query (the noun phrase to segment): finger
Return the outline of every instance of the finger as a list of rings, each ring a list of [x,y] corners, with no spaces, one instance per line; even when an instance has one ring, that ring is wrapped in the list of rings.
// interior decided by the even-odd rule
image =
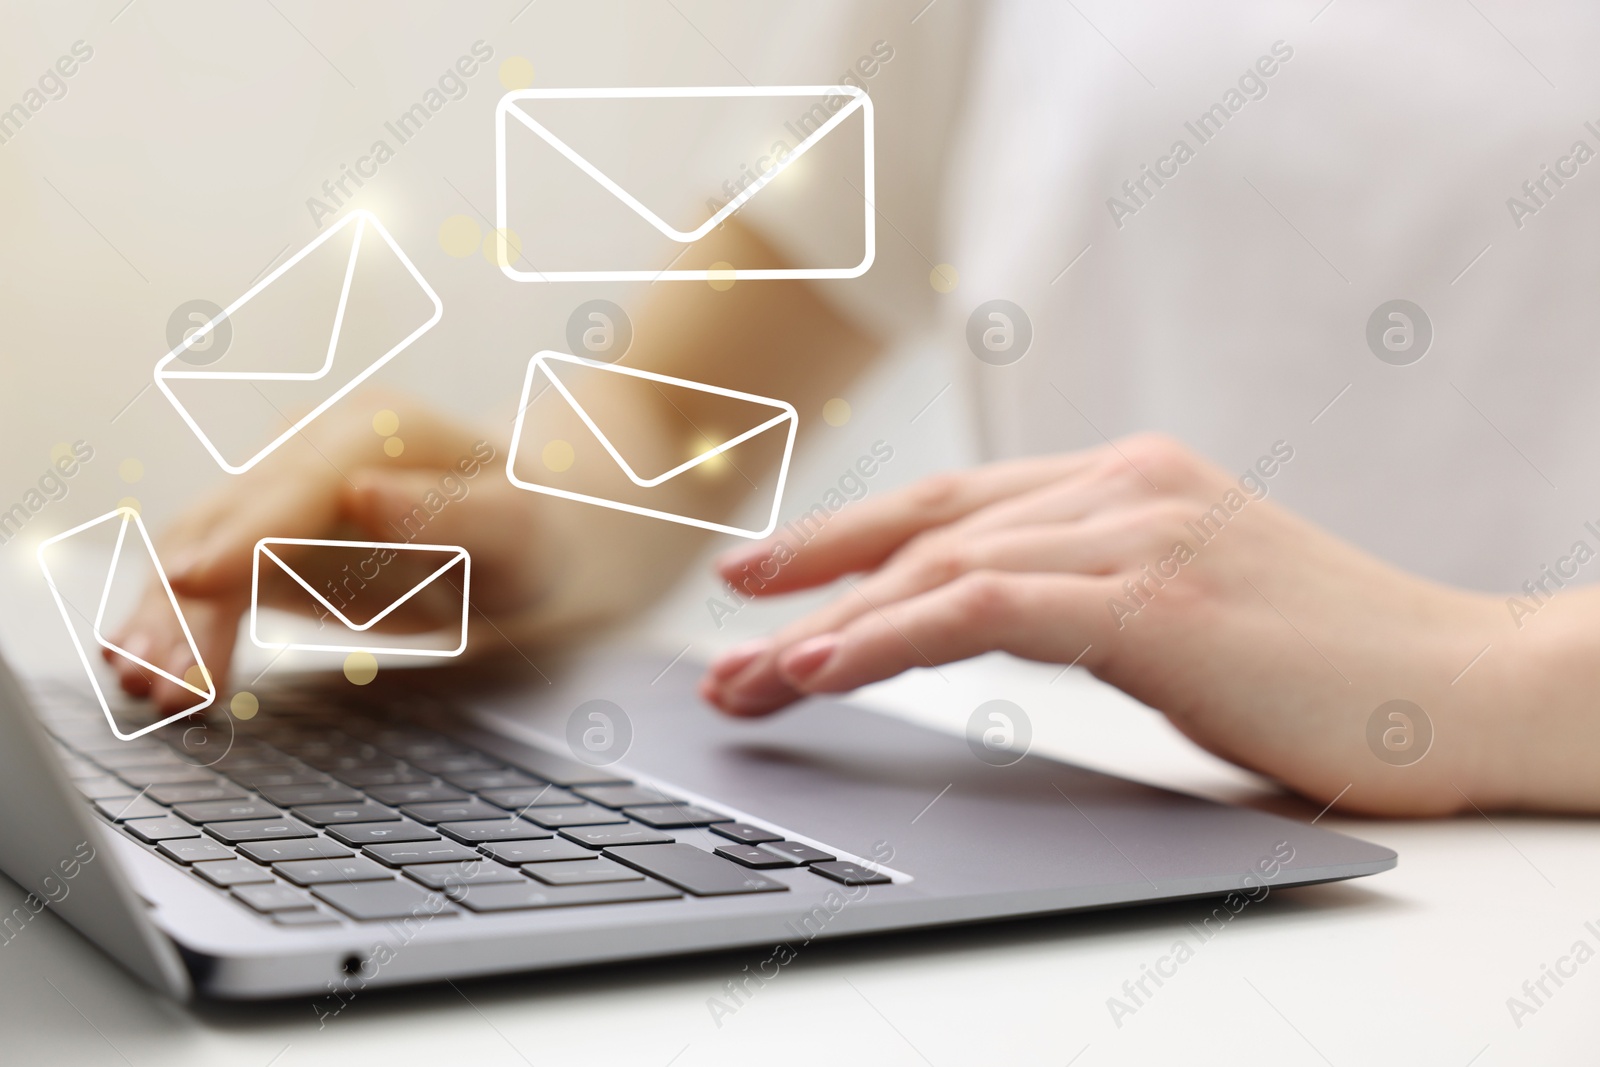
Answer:
[[[238,478],[225,492],[194,509],[161,539],[169,578],[178,594],[207,597],[237,590],[248,582],[253,544],[262,537],[323,537],[339,515],[342,494],[364,471],[434,470],[436,480],[447,472],[473,477],[497,453],[493,446],[469,431],[402,398],[370,394],[350,401],[344,417],[329,426],[328,441],[308,459],[265,465]],[[385,408],[395,411],[403,446],[397,456],[385,451],[388,439],[372,431],[371,412]]]
[[[939,475],[877,499],[865,500],[820,521],[805,513],[789,524],[785,533],[719,559],[716,566],[723,579],[741,589],[756,574],[763,594],[786,592],[827,582],[841,575],[874,568],[909,539],[927,529],[947,524],[1003,499],[1080,474],[1102,461],[1098,450],[997,464],[959,473]],[[793,543],[804,536],[804,544]]]
[[[787,626],[762,644],[743,645],[714,660],[707,673],[719,707],[764,709],[774,699],[787,699],[790,688],[779,670],[779,660],[799,642],[840,629],[860,617],[930,591],[976,571],[1109,575],[1126,566],[1129,560],[1154,556],[1164,530],[1144,508],[1099,517],[1082,523],[1035,526],[989,532],[976,537],[942,536],[903,550],[878,572],[850,584],[852,588],[834,601]]]
[[[797,694],[845,691],[893,676],[913,667],[931,667],[998,650],[1037,661],[1094,663],[1083,657],[1085,648],[1105,647],[1108,622],[1102,603],[1114,588],[1109,579],[1070,575],[1016,574],[984,571],[967,575],[958,581],[860,618],[840,631],[815,638],[789,651],[780,662],[780,673]]]
[[[341,516],[374,539],[412,543],[457,545],[467,550],[478,573],[495,577],[492,583],[480,583],[473,600],[487,612],[530,603],[541,594],[550,572],[538,552],[539,500],[501,479],[486,479],[480,483],[432,471],[368,471],[358,474],[342,495]]]
[[[1137,510],[1141,503],[1154,499],[1176,500],[1176,494],[1159,490],[1135,469],[1124,463],[1106,463],[1080,477],[1048,484],[994,503],[951,524],[947,532],[953,537],[968,537],[986,531],[1036,524],[1063,524],[1089,520],[1113,508],[1121,515]]]
[[[163,554],[170,583],[177,594],[194,597],[211,597],[235,592],[248,584],[254,543],[263,536],[310,537],[325,533],[337,517],[340,474],[330,468],[322,471],[302,470],[293,477],[253,479],[248,491],[233,490],[226,495],[226,507],[211,505],[163,540]]]
[[[182,607],[201,660],[205,666],[205,673],[201,672],[187,640],[175,621],[169,624],[170,643],[163,659],[151,659],[170,673],[203,690],[207,688],[207,674],[219,697],[228,690],[239,621],[245,605],[241,600],[232,597],[219,600],[185,601]],[[163,713],[169,714],[198,705],[204,699],[188,689],[158,677],[150,686],[149,697]]]

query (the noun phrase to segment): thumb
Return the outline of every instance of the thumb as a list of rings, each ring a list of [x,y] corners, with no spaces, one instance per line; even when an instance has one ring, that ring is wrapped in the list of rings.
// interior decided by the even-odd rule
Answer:
[[[470,480],[451,472],[417,470],[359,471],[345,490],[342,505],[343,518],[373,540],[459,546],[469,551],[476,574],[474,601],[489,612],[526,605],[543,592],[547,577],[538,548],[539,507],[537,498],[499,479]]]

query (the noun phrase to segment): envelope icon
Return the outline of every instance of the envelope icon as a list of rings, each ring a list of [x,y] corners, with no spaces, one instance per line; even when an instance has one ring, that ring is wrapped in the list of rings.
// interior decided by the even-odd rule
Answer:
[[[353,211],[263,278],[225,309],[190,334],[155,365],[153,380],[214,459],[231,475],[249,470],[301,430],[324,411],[361,384],[436,324],[442,315],[442,301],[377,218],[367,211]],[[432,316],[418,322],[402,339],[355,371],[316,403],[311,410],[242,462],[231,464],[170,385],[173,381],[314,382],[342,380],[333,373],[340,362],[340,337],[350,331],[345,318],[357,269],[364,257],[376,255],[386,245],[432,306]],[[172,365],[197,344],[204,347],[207,338],[223,323],[260,294],[296,270],[316,250],[350,228],[354,228],[325,353],[317,352],[322,364],[314,370],[287,371],[267,368],[243,370],[210,370],[187,363]],[[397,332],[407,324],[389,327]]]
[[[116,738],[130,741],[211,706],[218,694],[158,558],[149,534],[136,509],[121,507],[50,538],[40,545],[36,554],[45,579],[102,710]],[[51,547],[80,538],[92,530],[116,522],[115,542],[106,561],[103,580],[95,582],[100,586],[97,605],[87,628],[95,644],[194,694],[199,700],[189,708],[135,730],[125,732],[117,722],[74,621],[85,614],[64,596],[48,559]],[[205,686],[201,688],[128,651],[104,636],[104,617],[124,553],[131,525],[163,589]],[[100,573],[97,565],[91,578]]]
[[[284,538],[262,538],[254,546],[249,626],[251,641],[260,648],[270,649],[442,657],[458,657],[467,645],[471,565],[469,552],[460,546],[404,543]],[[442,588],[452,604],[460,600],[459,638],[453,648],[410,648],[364,641],[361,637],[426,590]],[[306,594],[305,607],[334,629],[327,641],[272,640],[261,635],[260,617],[263,570],[286,576],[297,590]],[[378,578],[383,568],[405,554],[428,573],[400,595],[356,613],[351,606],[355,596]],[[351,555],[342,584],[326,583],[322,591],[282,557],[300,548],[317,548]],[[446,576],[459,567],[459,587]],[[351,589],[351,574],[358,587]]]
[[[860,277],[871,267],[875,254],[874,159],[874,113],[871,98],[859,87],[843,85],[595,88],[543,88],[514,91],[502,97],[496,111],[496,228],[501,236],[509,232],[507,136],[511,123],[530,131],[662,235],[685,246],[703,239],[858,111],[862,117],[862,188],[840,182],[839,194],[862,199],[864,257],[852,266],[736,269],[737,279],[839,279]],[[517,104],[522,101],[576,100],[597,101],[629,101],[671,99],[785,98],[789,97],[820,101],[829,117],[816,124],[794,147],[764,169],[699,225],[686,231],[672,226],[631,192]],[[525,282],[623,280],[707,280],[724,275],[710,269],[667,269],[640,265],[616,269],[544,270],[519,268],[504,246],[499,260],[502,271],[513,280]]]
[[[770,534],[776,527],[798,422],[796,409],[783,401],[551,351],[542,351],[531,359],[525,379],[507,461],[507,477],[514,485],[531,491],[743,537],[761,538]],[[563,377],[580,367],[585,375],[600,375],[599,381],[652,383],[665,413],[677,407],[658,386],[665,385],[725,399],[735,411],[743,414],[746,427],[659,474],[644,476],[630,463],[608,433],[576,398]],[[748,529],[670,509],[650,499],[653,490],[666,497],[677,479],[749,442],[773,440],[773,435],[782,435],[781,457],[765,525],[758,529]],[[532,405],[545,397],[571,410],[602,450],[611,469],[624,477],[616,480],[632,499],[600,495],[584,487],[559,485],[546,473],[517,473],[524,437],[538,437],[530,426]]]

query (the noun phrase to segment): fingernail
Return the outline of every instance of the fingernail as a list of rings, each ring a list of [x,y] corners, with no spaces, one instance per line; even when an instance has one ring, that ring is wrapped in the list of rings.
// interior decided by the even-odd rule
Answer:
[[[130,633],[118,635],[115,641],[131,656],[142,659],[149,660],[152,647],[150,639],[144,632],[136,630]]]
[[[708,673],[711,678],[720,681],[728,678],[735,674],[772,647],[770,638],[759,638],[744,642],[722,653],[709,664]]]
[[[748,547],[723,554],[716,559],[715,566],[719,572],[727,573],[760,563],[767,559],[773,550],[771,545],[764,541]]]
[[[165,569],[169,580],[184,578],[193,567],[194,561],[193,553],[188,550],[181,550],[168,553],[164,563]]]
[[[802,683],[814,675],[832,658],[840,643],[838,635],[828,634],[804,641],[782,657],[779,662],[779,672],[792,683]]]

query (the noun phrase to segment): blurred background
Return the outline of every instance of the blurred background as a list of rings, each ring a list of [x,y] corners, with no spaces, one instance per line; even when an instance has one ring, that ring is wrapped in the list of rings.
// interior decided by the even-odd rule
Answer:
[[[0,550],[7,586],[37,590],[34,544],[131,499],[154,531],[226,476],[152,384],[152,370],[202,302],[225,305],[355,208],[374,212],[443,300],[444,318],[374,378],[506,437],[529,355],[568,347],[573,311],[597,298],[637,311],[642,284],[515,284],[494,264],[494,119],[501,94],[529,87],[833,83],[867,56],[878,131],[878,260],[864,279],[818,283],[889,344],[891,354],[822,409],[805,410],[784,519],[810,508],[876,440],[895,450],[871,492],[985,457],[1084,446],[1139,429],[1164,429],[1237,471],[1285,440],[1296,454],[1270,487],[1276,498],[1396,563],[1443,581],[1510,593],[1571,547],[1599,512],[1593,456],[1600,439],[1583,399],[1597,394],[1594,234],[1600,195],[1595,163],[1596,14],[1576,4],[1112,4],[607,2],[249,4],[118,1],[8,7],[0,34],[0,192],[0,509],[26,501],[54,460],[80,442],[94,453]],[[710,649],[796,608],[755,606],[718,626],[705,605],[719,587],[698,567],[642,627]],[[659,167],[635,165],[634,178],[693,176],[708,133],[585,120],[577,128],[595,149],[640,146]],[[972,347],[972,324],[995,299],[1022,310],[1031,336],[1024,356],[996,362]],[[1427,341],[1397,356],[1374,347],[1394,300],[1421,311]],[[806,251],[811,226],[772,209],[764,220],[778,244]],[[661,193],[689,215],[724,190]],[[14,641],[50,629],[12,618]],[[428,118],[392,127],[421,103]]]

